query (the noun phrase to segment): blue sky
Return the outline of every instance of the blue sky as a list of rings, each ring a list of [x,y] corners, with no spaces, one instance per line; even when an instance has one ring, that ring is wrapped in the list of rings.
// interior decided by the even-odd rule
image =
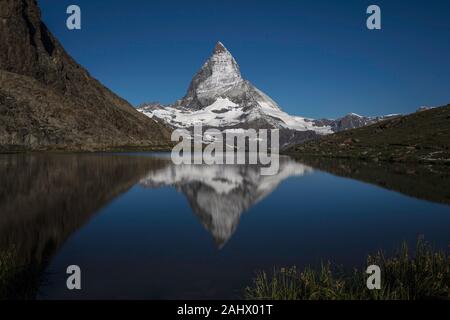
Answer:
[[[367,115],[411,112],[423,105],[441,105],[450,103],[450,0],[413,1],[318,0],[314,1],[214,0],[171,1],[147,0],[39,0],[45,22],[69,53],[95,77],[134,105],[147,101],[173,102],[185,94],[192,77],[210,55],[216,41],[222,41],[239,63],[243,76],[269,95],[286,111],[293,114],[317,118],[327,117],[332,118],[351,112]],[[66,7],[71,4],[78,4],[82,11],[82,31],[70,31],[66,29]],[[382,31],[369,31],[366,27],[366,8],[371,4],[380,5],[382,12]]]

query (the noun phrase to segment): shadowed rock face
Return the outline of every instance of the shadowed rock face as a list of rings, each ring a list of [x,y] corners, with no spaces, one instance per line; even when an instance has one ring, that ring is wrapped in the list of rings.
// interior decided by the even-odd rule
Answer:
[[[11,263],[19,273],[8,287],[6,294],[8,298],[34,298],[35,291],[34,287],[49,260],[70,236],[85,224],[105,205],[137,183],[150,172],[163,166],[161,161],[145,157],[86,155],[14,155],[0,156],[0,260],[3,252],[14,251],[14,257]],[[22,281],[20,277],[27,277]]]
[[[238,226],[241,215],[276,189],[281,182],[291,176],[300,176],[312,172],[311,168],[295,162],[283,156],[280,160],[280,169],[277,175],[271,176],[261,176],[259,166],[197,165],[169,165],[162,169],[150,173],[146,178],[141,181],[141,185],[150,188],[155,188],[168,185],[173,186],[185,195],[189,202],[192,209],[203,225],[212,235],[218,247],[223,247],[233,234]]]
[[[1,0],[0,6],[0,151],[55,149],[86,150],[101,149],[109,149],[127,146],[134,147],[154,147],[169,144],[169,133],[165,126],[161,125],[137,112],[130,104],[113,93],[94,78],[70,57],[41,20],[40,10],[35,0]]]

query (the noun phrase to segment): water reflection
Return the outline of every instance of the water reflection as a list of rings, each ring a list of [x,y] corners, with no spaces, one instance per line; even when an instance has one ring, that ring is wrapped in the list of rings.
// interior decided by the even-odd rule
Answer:
[[[220,248],[230,239],[236,229],[242,214],[275,190],[283,180],[295,176],[299,177],[313,172],[313,167],[337,175],[367,182],[414,197],[436,202],[450,203],[450,167],[422,166],[406,166],[402,164],[386,164],[324,159],[302,159],[302,164],[287,157],[280,157],[280,171],[274,176],[261,176],[259,166],[227,165],[173,165],[167,156],[97,155],[2,155],[0,161],[0,250],[14,246],[19,253],[20,265],[39,263],[58,248],[70,234],[82,226],[103,206],[138,183],[145,188],[174,187],[187,198],[192,210],[202,224],[212,235]]]
[[[1,155],[0,160],[0,253],[14,251],[14,260],[11,264],[22,271],[16,277],[22,277],[25,272],[29,278],[36,280],[34,276],[41,271],[52,256],[73,233],[88,222],[91,217],[101,208],[113,199],[129,189],[148,173],[163,166],[163,161],[140,157],[88,155]],[[10,291],[7,295],[20,297],[33,295],[33,282]]]
[[[303,158],[298,160],[315,168],[341,177],[345,177],[373,184],[383,188],[401,193],[416,198],[439,203],[450,204],[450,165],[444,165],[417,164],[403,163],[369,162],[344,159],[310,158]]]
[[[109,267],[117,259],[124,262],[122,272],[128,273],[130,297],[140,285],[143,295],[150,291],[145,283],[133,282],[136,264],[126,253],[137,251],[136,256],[143,265],[139,279],[151,279],[150,289],[158,283],[157,297],[167,290],[167,297],[197,297],[197,292],[181,296],[183,292],[191,292],[192,278],[197,283],[207,282],[204,296],[225,296],[229,286],[240,288],[244,277],[249,280],[254,270],[284,262],[293,263],[301,251],[302,259],[307,259],[319,250],[314,244],[323,242],[328,254],[345,256],[349,249],[346,243],[341,243],[345,250],[341,253],[338,244],[344,233],[352,240],[352,250],[359,250],[365,253],[367,243],[377,242],[378,233],[372,234],[368,227],[379,221],[365,220],[373,216],[380,220],[384,232],[379,238],[395,245],[417,231],[428,231],[427,236],[446,241],[448,232],[448,206],[440,206],[379,192],[379,188],[363,189],[370,204],[343,193],[338,188],[349,188],[351,194],[361,188],[361,184],[322,174],[319,170],[369,183],[413,197],[446,204],[450,204],[449,167],[412,166],[331,160],[304,159],[301,163],[284,157],[280,157],[280,171],[275,176],[261,176],[259,166],[231,166],[173,165],[168,157],[151,154],[131,155],[43,155],[0,155],[0,260],[3,252],[15,250],[13,265],[20,271],[7,283],[6,298],[34,298],[39,284],[38,280],[50,261],[61,255],[63,244],[80,229],[98,212],[108,212],[103,221],[92,229],[92,237],[81,236],[78,240],[85,254],[74,258],[81,260],[93,270],[98,263],[105,275],[104,265]],[[189,211],[193,213],[213,237],[219,249],[228,246],[222,250],[214,249],[206,234],[204,240],[194,228],[186,229],[184,217],[190,216]],[[190,207],[179,203],[175,192],[163,193],[163,187],[174,188],[188,200]],[[108,292],[100,291],[111,279],[106,275],[104,281],[100,283],[97,297],[107,296]],[[122,207],[109,204],[121,194],[126,194]],[[116,228],[102,243],[97,234],[110,230],[112,225]],[[269,197],[289,177],[301,177],[283,185],[283,191]],[[68,257],[56,270],[63,270],[74,254],[71,250]],[[253,211],[251,218],[241,222],[242,213]],[[97,261],[90,258],[98,253],[99,249],[106,254]],[[168,194],[170,198],[154,198],[156,192]],[[223,283],[215,278],[218,270],[223,273]],[[64,282],[57,282],[62,287],[55,296],[65,292]],[[191,272],[185,278],[177,269],[182,266],[185,273]],[[245,232],[235,233],[240,222]],[[357,244],[353,240],[363,238],[367,240]],[[186,259],[180,258],[180,252],[186,252]],[[161,214],[168,207],[171,215]],[[256,205],[267,197],[264,206]],[[150,269],[159,276],[151,278]],[[193,244],[183,243],[194,237]],[[96,276],[91,283],[93,287],[98,280]],[[200,266],[190,261],[203,261]],[[124,234],[122,238],[116,235],[122,230]],[[302,211],[297,210],[302,200]],[[117,210],[118,216],[110,217]],[[169,286],[169,278],[175,280]],[[240,270],[235,275],[231,270]],[[356,221],[354,225],[347,221]]]
[[[233,234],[236,229],[242,214],[275,190],[282,181],[293,176],[302,176],[313,171],[311,167],[302,164],[285,157],[280,157],[280,171],[274,176],[264,176],[260,174],[260,167],[256,165],[247,166],[229,165],[173,165],[169,164],[161,169],[153,171],[141,181],[141,185],[147,188],[155,188],[163,186],[172,186],[185,195],[193,211],[198,217],[203,226],[210,232],[219,248],[223,247]]]

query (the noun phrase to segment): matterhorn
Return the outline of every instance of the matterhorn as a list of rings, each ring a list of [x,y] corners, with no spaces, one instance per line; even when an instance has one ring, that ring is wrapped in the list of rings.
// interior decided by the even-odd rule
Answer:
[[[282,111],[279,105],[265,93],[258,89],[249,81],[242,77],[239,66],[234,57],[221,42],[217,42],[211,56],[193,78],[185,97],[171,105],[165,106],[155,103],[141,105],[138,110],[153,119],[164,123],[173,128],[181,128],[192,130],[195,124],[200,124],[205,128],[216,128],[221,130],[240,129],[280,129],[280,147],[306,141],[322,135],[370,124],[382,119],[382,117],[372,118],[351,114],[336,120],[323,119],[319,120],[310,119],[298,116],[292,116]]]

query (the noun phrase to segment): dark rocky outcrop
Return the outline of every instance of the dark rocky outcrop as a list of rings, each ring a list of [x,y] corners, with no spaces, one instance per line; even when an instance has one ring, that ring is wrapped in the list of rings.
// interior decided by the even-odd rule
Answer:
[[[0,151],[48,150],[52,149],[75,150],[108,150],[126,147],[155,148],[168,145],[169,140],[169,129],[137,112],[130,104],[113,93],[96,80],[67,53],[41,20],[40,10],[35,0],[1,0],[0,6]]]

